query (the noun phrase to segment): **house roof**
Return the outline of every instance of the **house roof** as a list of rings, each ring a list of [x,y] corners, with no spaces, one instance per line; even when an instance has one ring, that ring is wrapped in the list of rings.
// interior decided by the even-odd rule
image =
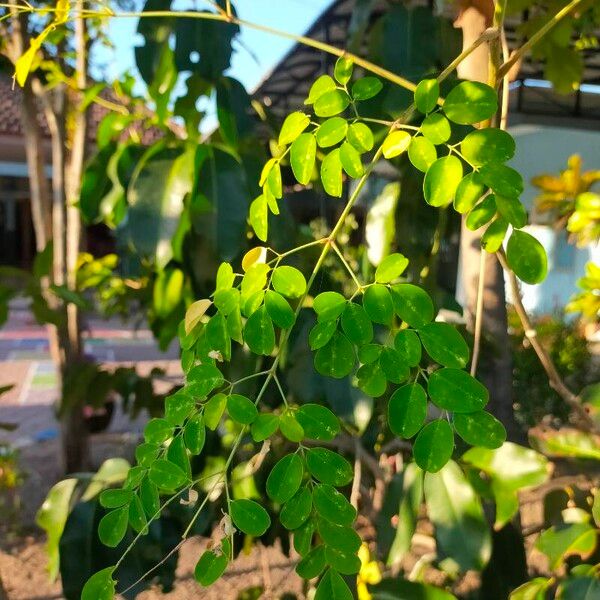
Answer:
[[[590,85],[600,86],[600,47],[583,50],[584,68],[581,90],[567,96],[557,94],[551,89],[538,84],[544,79],[544,65],[529,56],[523,61],[516,83],[512,85],[515,106],[519,112],[548,115],[579,117],[590,119],[600,119],[600,95],[597,90],[590,89]],[[335,57],[297,43],[254,91],[254,97],[263,101],[276,113],[282,113],[301,106],[313,81],[321,74],[332,70]],[[347,47],[349,32],[356,6],[355,0],[335,0],[317,19],[307,32],[305,36],[342,48]],[[506,22],[506,34],[510,51],[521,44],[519,26],[528,19],[527,12],[509,17]],[[389,8],[389,3],[384,0],[377,0],[372,10],[371,23]],[[595,31],[596,36],[600,38],[600,31]]]
[[[0,73],[0,135],[19,137],[23,137],[23,131],[21,121],[20,107],[22,96],[22,89],[17,85],[13,85],[13,78],[5,73]],[[89,116],[87,136],[89,142],[95,142],[99,125],[103,118],[109,113],[110,109],[97,103],[91,103],[88,112]],[[164,135],[160,129],[152,127],[148,128],[138,127],[143,143],[148,144],[158,139]],[[37,119],[42,131],[43,137],[50,139],[50,132],[40,105],[37,114]],[[114,101],[110,94],[105,94],[108,98]]]

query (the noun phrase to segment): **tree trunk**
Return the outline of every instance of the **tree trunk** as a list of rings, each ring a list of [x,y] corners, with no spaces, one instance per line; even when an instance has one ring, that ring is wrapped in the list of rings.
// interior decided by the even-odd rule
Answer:
[[[462,302],[469,331],[475,332],[480,270],[482,260],[481,253],[486,254],[483,271],[484,282],[483,289],[481,364],[477,374],[490,391],[489,410],[506,426],[509,440],[522,441],[523,435],[514,418],[512,387],[512,356],[508,331],[504,275],[496,256],[485,253],[481,248],[481,230],[473,232],[466,228],[464,217],[461,229],[460,256],[460,282],[463,296]],[[491,25],[494,6],[492,0],[478,0],[463,9],[455,24],[463,30],[463,48],[467,48]],[[482,45],[458,67],[459,78],[488,82],[490,49],[487,43]]]

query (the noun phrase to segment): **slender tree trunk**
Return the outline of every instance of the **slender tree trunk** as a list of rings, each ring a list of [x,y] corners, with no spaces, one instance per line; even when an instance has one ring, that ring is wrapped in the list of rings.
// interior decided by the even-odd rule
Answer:
[[[523,436],[514,418],[512,390],[512,358],[507,319],[504,274],[496,256],[485,253],[481,248],[481,230],[473,232],[466,228],[464,217],[461,230],[460,254],[462,298],[468,330],[474,333],[476,320],[480,270],[483,275],[482,342],[481,363],[477,373],[490,391],[490,401],[488,408],[506,427],[509,439],[516,441],[521,440]],[[463,31],[463,48],[469,47],[492,23],[494,4],[492,0],[477,0],[470,5],[465,5],[456,23]],[[482,45],[461,64],[458,70],[459,77],[488,83],[490,56],[490,48],[487,43]],[[481,255],[482,251],[485,255],[483,269]]]

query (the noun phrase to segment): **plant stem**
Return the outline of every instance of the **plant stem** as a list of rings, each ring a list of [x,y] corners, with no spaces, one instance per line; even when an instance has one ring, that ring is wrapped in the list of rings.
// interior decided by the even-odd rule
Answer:
[[[346,270],[353,280],[358,290],[362,290],[363,286],[358,279],[355,274],[353,270],[345,258],[335,242],[331,243],[333,249],[339,258]]]

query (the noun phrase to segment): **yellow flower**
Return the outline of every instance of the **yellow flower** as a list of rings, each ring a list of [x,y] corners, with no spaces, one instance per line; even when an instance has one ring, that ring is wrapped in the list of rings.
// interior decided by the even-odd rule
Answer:
[[[357,590],[359,600],[371,600],[372,597],[368,590],[367,584],[376,584],[380,582],[382,578],[378,563],[370,560],[370,553],[367,544],[363,543],[358,553],[361,564],[360,570],[357,576]]]

